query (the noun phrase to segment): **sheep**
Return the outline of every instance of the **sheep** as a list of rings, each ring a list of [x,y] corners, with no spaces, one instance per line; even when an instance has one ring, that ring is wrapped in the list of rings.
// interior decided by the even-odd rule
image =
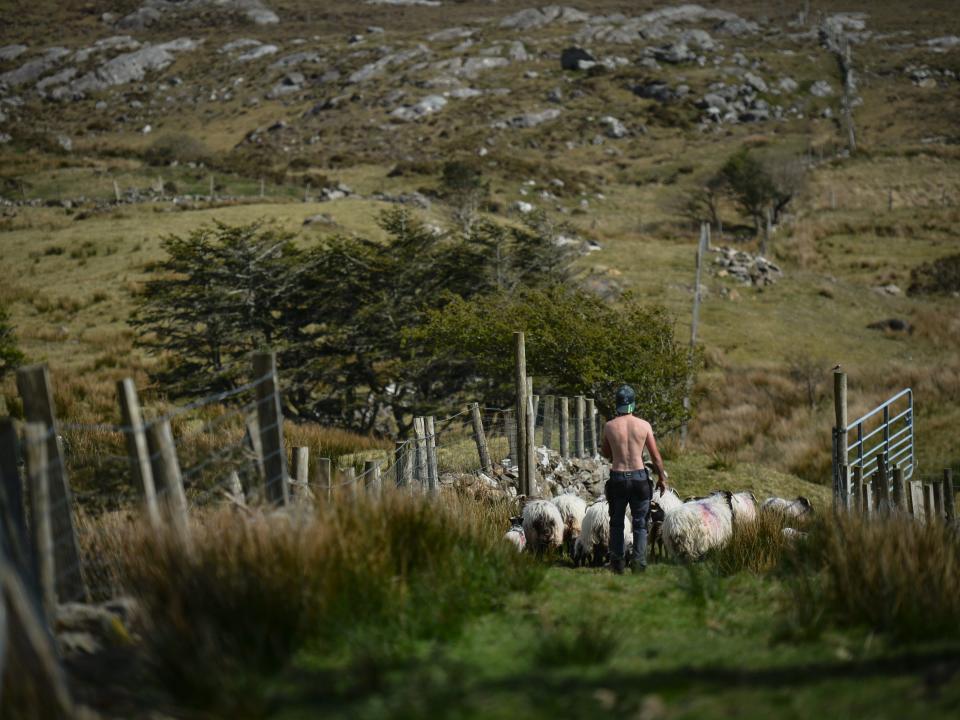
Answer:
[[[812,505],[808,499],[802,496],[798,496],[797,498],[791,501],[783,498],[775,497],[770,497],[763,501],[761,506],[763,510],[779,512],[791,517],[802,517],[813,514],[813,509]]]
[[[683,560],[695,560],[701,558],[710,550],[722,546],[732,537],[734,516],[731,493],[724,491],[699,500],[686,503],[666,514],[661,531],[665,548],[671,557]]]
[[[661,532],[663,521],[667,513],[681,506],[683,502],[674,489],[668,488],[662,494],[659,489],[654,491],[651,501],[649,536],[649,544],[651,558],[663,557],[665,553]]]
[[[518,551],[523,551],[526,545],[526,536],[524,531],[522,522],[523,520],[522,516],[510,517],[511,527],[505,534],[503,538],[516,547]]]
[[[610,540],[610,527],[609,504],[604,497],[587,507],[581,526],[581,532],[575,543],[573,558],[576,565],[580,566],[588,564],[595,567],[603,565],[609,550]],[[632,533],[629,529],[633,525],[629,511],[625,515],[624,526],[625,548],[625,556],[630,558],[632,547]]]
[[[757,517],[757,504],[756,497],[751,492],[740,492],[732,494],[732,503],[733,519],[737,523],[753,522]]]
[[[581,533],[582,523],[587,507],[585,501],[578,496],[570,493],[565,493],[553,498],[553,502],[559,511],[564,522],[564,546],[572,558],[574,553],[575,542]]]
[[[522,515],[523,521],[523,528],[527,541],[528,549],[540,555],[558,548],[562,545],[564,532],[564,523],[560,512],[554,504],[546,500],[532,500],[524,506]]]

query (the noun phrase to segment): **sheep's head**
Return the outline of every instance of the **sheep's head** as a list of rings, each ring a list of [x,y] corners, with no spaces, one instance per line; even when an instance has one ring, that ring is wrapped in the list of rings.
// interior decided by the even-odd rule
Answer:
[[[795,500],[803,509],[804,514],[813,513],[813,507],[810,501],[806,497],[802,496],[798,496]]]
[[[522,514],[518,516],[514,516],[510,517],[510,521],[511,527],[517,527],[522,526],[523,520]]]

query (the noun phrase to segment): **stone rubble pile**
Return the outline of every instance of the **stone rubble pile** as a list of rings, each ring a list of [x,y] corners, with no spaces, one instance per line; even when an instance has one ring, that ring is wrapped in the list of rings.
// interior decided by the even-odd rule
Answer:
[[[719,277],[731,277],[746,285],[763,287],[774,284],[784,276],[781,268],[760,255],[752,255],[746,252],[727,247],[720,247],[711,249],[717,255],[714,259],[714,265],[718,268],[715,274]]]

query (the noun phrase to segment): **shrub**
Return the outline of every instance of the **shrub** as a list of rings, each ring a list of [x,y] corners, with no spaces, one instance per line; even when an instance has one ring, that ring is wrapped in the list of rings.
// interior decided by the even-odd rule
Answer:
[[[926,263],[912,269],[908,291],[908,295],[914,296],[918,295],[941,294],[960,292],[960,254],[953,254],[936,260],[931,263]]]
[[[24,361],[24,357],[17,345],[13,327],[10,323],[6,307],[0,306],[0,380],[9,372],[20,366]]]
[[[169,133],[159,136],[148,148],[144,154],[144,158],[150,165],[163,166],[176,162],[182,164],[191,162],[198,163],[207,162],[210,158],[210,152],[202,142],[186,133]]]

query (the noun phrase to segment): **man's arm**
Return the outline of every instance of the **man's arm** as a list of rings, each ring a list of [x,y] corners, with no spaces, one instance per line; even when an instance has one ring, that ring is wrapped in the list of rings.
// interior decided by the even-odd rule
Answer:
[[[665,482],[668,477],[663,464],[662,458],[657,447],[652,427],[647,436],[645,444],[649,452],[656,471],[659,478],[657,485],[662,491],[665,489]]]
[[[603,457],[612,462],[612,451],[606,431],[606,425],[604,425],[602,432],[602,439],[600,452]]]

